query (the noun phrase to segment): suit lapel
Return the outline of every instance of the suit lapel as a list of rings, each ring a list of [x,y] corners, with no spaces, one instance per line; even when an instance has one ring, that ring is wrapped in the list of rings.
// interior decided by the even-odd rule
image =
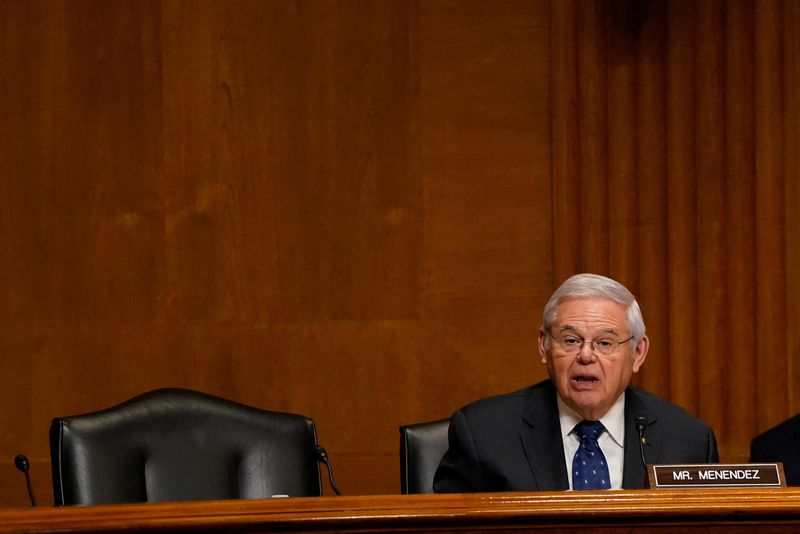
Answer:
[[[520,435],[526,458],[534,480],[535,489],[541,491],[552,491],[569,489],[561,431],[556,400],[556,392],[553,385],[549,384],[542,389],[543,399],[532,400],[530,409],[522,419],[526,422]]]
[[[642,463],[639,435],[635,422],[637,417],[644,417],[646,421],[644,452],[645,458],[648,464],[656,464],[660,455],[661,440],[660,431],[656,415],[645,404],[634,388],[630,387],[626,389],[625,418],[625,433],[623,479],[623,489],[639,489],[643,487],[646,479],[646,470]]]

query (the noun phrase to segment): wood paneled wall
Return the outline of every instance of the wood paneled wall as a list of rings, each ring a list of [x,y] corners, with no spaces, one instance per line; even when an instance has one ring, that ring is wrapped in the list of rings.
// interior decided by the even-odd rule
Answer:
[[[798,285],[800,269],[796,247],[800,234],[797,152],[800,148],[798,99],[800,2],[704,1],[552,2],[553,227],[555,279],[580,271],[602,272],[623,281],[638,295],[654,346],[637,383],[682,405],[712,424],[718,435],[724,461],[747,461],[751,436],[795,413],[799,409],[797,363],[800,356]]]
[[[637,383],[692,410],[717,428],[724,460],[743,460],[752,435],[800,409],[798,394],[798,204],[798,81],[800,2],[437,0],[174,1],[10,0],[0,5],[0,506],[25,504],[24,482],[11,463],[17,451],[29,454],[40,501],[50,501],[47,431],[51,417],[96,410],[157,386],[191,387],[260,407],[311,415],[334,464],[338,486],[347,494],[399,492],[398,425],[442,417],[472,399],[524,386],[545,376],[534,346],[542,306],[555,286],[575,271],[597,271],[621,279],[639,296],[654,346]]]

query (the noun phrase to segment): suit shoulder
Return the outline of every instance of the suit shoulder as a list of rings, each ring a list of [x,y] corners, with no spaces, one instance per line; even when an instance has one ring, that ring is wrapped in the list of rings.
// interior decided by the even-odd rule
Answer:
[[[794,437],[800,430],[800,414],[798,414],[759,434],[752,440],[754,445],[765,445],[775,443],[786,443],[787,440],[794,442]]]
[[[532,402],[542,401],[553,395],[555,391],[549,379],[513,392],[485,397],[474,401],[462,407],[458,411],[469,418],[482,417],[496,417],[500,414],[518,413]]]

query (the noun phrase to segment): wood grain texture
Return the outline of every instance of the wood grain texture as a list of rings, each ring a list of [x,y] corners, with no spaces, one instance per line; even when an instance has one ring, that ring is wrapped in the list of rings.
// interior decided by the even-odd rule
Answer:
[[[639,269],[638,236],[637,219],[639,208],[639,194],[637,165],[632,165],[638,158],[636,118],[638,93],[639,89],[635,82],[639,74],[635,43],[639,39],[638,14],[624,9],[612,9],[603,15],[608,17],[609,29],[605,37],[606,41],[608,61],[607,97],[608,101],[608,200],[605,208],[608,213],[609,237],[610,247],[608,271],[613,278],[632,282],[636,280]],[[607,3],[606,7],[617,8],[621,5]]]
[[[399,492],[398,426],[443,417],[472,399],[525,385],[545,376],[534,349],[539,314],[553,283],[550,270],[549,5],[544,2],[264,1],[156,1],[7,2],[0,6],[2,101],[0,199],[0,315],[3,319],[0,368],[0,455],[0,505],[25,504],[21,475],[9,464],[18,451],[30,454],[39,501],[50,502],[47,430],[51,417],[97,410],[158,386],[190,387],[264,408],[302,413],[313,418],[345,494]]]
[[[664,19],[664,6],[659,3],[647,3],[640,6],[627,2],[617,8],[628,13],[628,26],[631,32],[637,32],[638,40],[632,44],[634,52],[628,56],[636,62],[638,71],[635,122],[637,145],[636,160],[629,163],[636,168],[638,180],[637,188],[638,212],[636,218],[637,237],[636,250],[640,256],[639,270],[634,280],[620,280],[638,296],[652,343],[648,365],[642,372],[640,385],[655,393],[666,396],[670,382],[665,382],[664,377],[674,378],[668,358],[676,356],[664,327],[671,302],[667,293],[663,290],[669,277],[669,242],[665,237],[670,219],[668,212],[669,204],[664,201],[670,192],[666,176],[667,166],[664,145],[667,133],[665,95],[667,91],[664,58],[667,29]],[[684,376],[691,373],[679,373]]]
[[[736,333],[736,343],[728,343],[727,358],[722,379],[735,388],[741,377],[756,377],[757,360],[753,357],[757,350],[759,336],[755,328],[757,279],[753,256],[755,237],[754,207],[755,167],[754,149],[755,135],[754,125],[755,114],[752,106],[743,106],[742,102],[752,102],[754,97],[754,28],[752,24],[753,2],[737,2],[726,5],[725,33],[728,37],[725,42],[725,159],[727,178],[724,197],[726,207],[725,240],[726,271],[723,275],[727,286],[728,315],[731,333]],[[728,429],[722,436],[741,435],[756,435],[759,423],[752,415],[753,406],[758,404],[759,389],[751,386],[738,388],[737,394],[726,394],[723,410]],[[726,444],[727,452],[736,458],[749,458],[749,445],[745,439],[728,439]]]
[[[270,532],[472,532],[540,532],[568,534],[578,529],[592,534],[650,532],[677,534],[685,532],[742,532],[792,533],[800,526],[800,493],[797,489],[735,488],[707,489],[547,492],[346,496],[278,499],[253,499],[89,506],[14,508],[0,510],[0,533],[105,532],[217,532],[221,531]]]
[[[795,334],[800,330],[800,306],[795,305],[800,297],[800,276],[796,276],[800,269],[800,251],[796,245],[800,230],[800,213],[797,208],[800,204],[800,161],[791,155],[800,153],[800,95],[794,90],[800,83],[800,62],[796,58],[800,57],[800,32],[790,31],[783,34],[784,57],[789,59],[784,66],[783,92],[786,111],[784,115],[785,149],[789,157],[784,158],[786,213],[786,292],[786,330],[791,334],[786,336],[787,350],[788,376],[793,386],[789,386],[790,406],[797,407],[800,402],[800,335]],[[800,28],[800,1],[792,0],[783,4],[782,16],[785,28]]]
[[[158,386],[192,387],[259,407],[301,413],[314,418],[345,494],[399,492],[398,426],[440,418],[475,398],[516,389],[546,376],[535,349],[542,306],[558,283],[576,272],[597,271],[620,279],[638,295],[654,346],[636,383],[699,414],[717,429],[724,461],[745,461],[752,436],[800,410],[800,297],[798,153],[799,143],[800,3],[749,0],[648,1],[312,0],[281,1],[161,0],[80,1],[10,0],[0,3],[0,495],[0,506],[25,505],[24,481],[10,463],[18,451],[31,455],[35,486],[42,502],[50,501],[47,431],[51,417],[96,410]]]
[[[580,146],[577,139],[578,131],[578,79],[576,1],[566,0],[562,2],[551,2],[550,57],[551,133],[552,155],[552,206],[553,280],[562,280],[579,271],[582,245],[580,227],[580,217],[575,214],[576,196],[581,195],[580,179],[581,159],[577,156]]]
[[[670,397],[687,406],[696,406],[698,393],[696,386],[700,323],[696,296],[700,282],[695,272],[698,250],[697,212],[703,204],[696,194],[696,135],[695,88],[696,65],[694,48],[697,21],[693,17],[695,2],[669,2],[665,16],[667,41],[666,48],[666,110],[667,132],[666,139],[667,241],[669,254],[668,275],[669,314],[666,329],[668,333],[669,367],[661,370],[668,372]],[[667,369],[690,369],[686,372],[670,373]]]
[[[786,331],[786,290],[785,249],[792,241],[785,240],[785,209],[784,184],[785,180],[783,158],[787,155],[784,150],[783,65],[791,62],[782,58],[783,25],[781,3],[768,1],[755,10],[755,84],[754,105],[756,114],[755,171],[755,256],[758,284],[756,300],[756,330],[758,337],[756,378],[760,390],[765,393],[758,404],[758,420],[776,422],[785,416],[789,398],[787,386],[775,387],[775,377],[788,377],[788,362],[784,335],[772,336],[763,333]]]
[[[696,274],[699,281],[697,296],[698,311],[697,354],[703,357],[696,362],[698,415],[708,420],[723,413],[724,398],[728,396],[727,389],[730,383],[724,372],[727,355],[716,348],[726,345],[728,322],[727,286],[722,283],[707,283],[711,281],[723,281],[729,259],[726,253],[724,228],[728,222],[725,201],[725,192],[727,185],[727,169],[725,163],[725,99],[720,97],[724,90],[724,58],[723,54],[724,14],[722,2],[708,1],[699,5],[697,10],[696,43],[697,48],[695,85],[696,127],[695,166],[697,206],[697,257]],[[723,416],[714,429],[722,435],[727,435],[727,419]]]
[[[569,199],[571,210],[570,215],[579,221],[578,234],[567,239],[579,238],[581,264],[585,270],[593,272],[608,272],[610,243],[608,217],[609,210],[608,165],[608,125],[606,52],[607,44],[601,1],[579,2],[580,8],[576,13],[577,29],[577,130],[574,140],[578,147],[577,158],[580,163],[578,176],[580,188],[570,191]]]
[[[793,156],[797,141],[797,98],[793,90],[799,59],[797,49],[798,3],[705,0],[697,2],[615,2],[601,17],[594,2],[570,4],[570,10],[556,7],[552,34],[598,45],[577,47],[581,69],[593,73],[592,82],[607,79],[612,114],[601,129],[592,118],[604,116],[591,92],[578,92],[574,106],[590,119],[575,121],[568,106],[553,106],[553,123],[577,124],[574,131],[553,137],[553,154],[567,154],[569,145],[581,146],[590,137],[594,146],[609,145],[608,169],[597,173],[597,157],[582,149],[570,165],[579,178],[569,187],[584,191],[610,178],[610,193],[626,165],[635,170],[636,179],[629,189],[611,197],[622,201],[619,213],[637,233],[638,265],[629,277],[616,275],[639,296],[653,344],[649,360],[635,382],[682,405],[712,424],[718,435],[723,461],[747,461],[751,437],[797,412],[797,307],[791,303],[797,296],[798,273],[796,259],[798,187],[797,158]],[[594,219],[577,233],[573,222],[555,217],[553,233],[565,239],[564,250],[580,250],[574,271],[586,271],[604,265],[609,252],[593,252],[582,243],[604,243],[606,228]],[[562,88],[584,83],[581,72],[554,61],[553,76]],[[564,197],[554,196],[553,213],[565,211],[570,203]],[[630,213],[625,197],[635,197],[637,209]],[[636,149],[621,150],[619,139],[627,139]],[[625,106],[624,97],[634,102],[632,111]],[[560,177],[554,165],[554,191]],[[618,203],[608,207],[616,218]],[[553,265],[565,265],[564,259],[556,257]],[[608,251],[615,253],[612,233]]]

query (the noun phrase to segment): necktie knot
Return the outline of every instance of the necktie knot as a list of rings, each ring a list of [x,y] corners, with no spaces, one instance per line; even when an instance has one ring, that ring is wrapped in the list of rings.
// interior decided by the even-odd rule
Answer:
[[[575,427],[575,431],[582,443],[587,440],[596,444],[599,437],[606,429],[600,421],[582,421]]]

